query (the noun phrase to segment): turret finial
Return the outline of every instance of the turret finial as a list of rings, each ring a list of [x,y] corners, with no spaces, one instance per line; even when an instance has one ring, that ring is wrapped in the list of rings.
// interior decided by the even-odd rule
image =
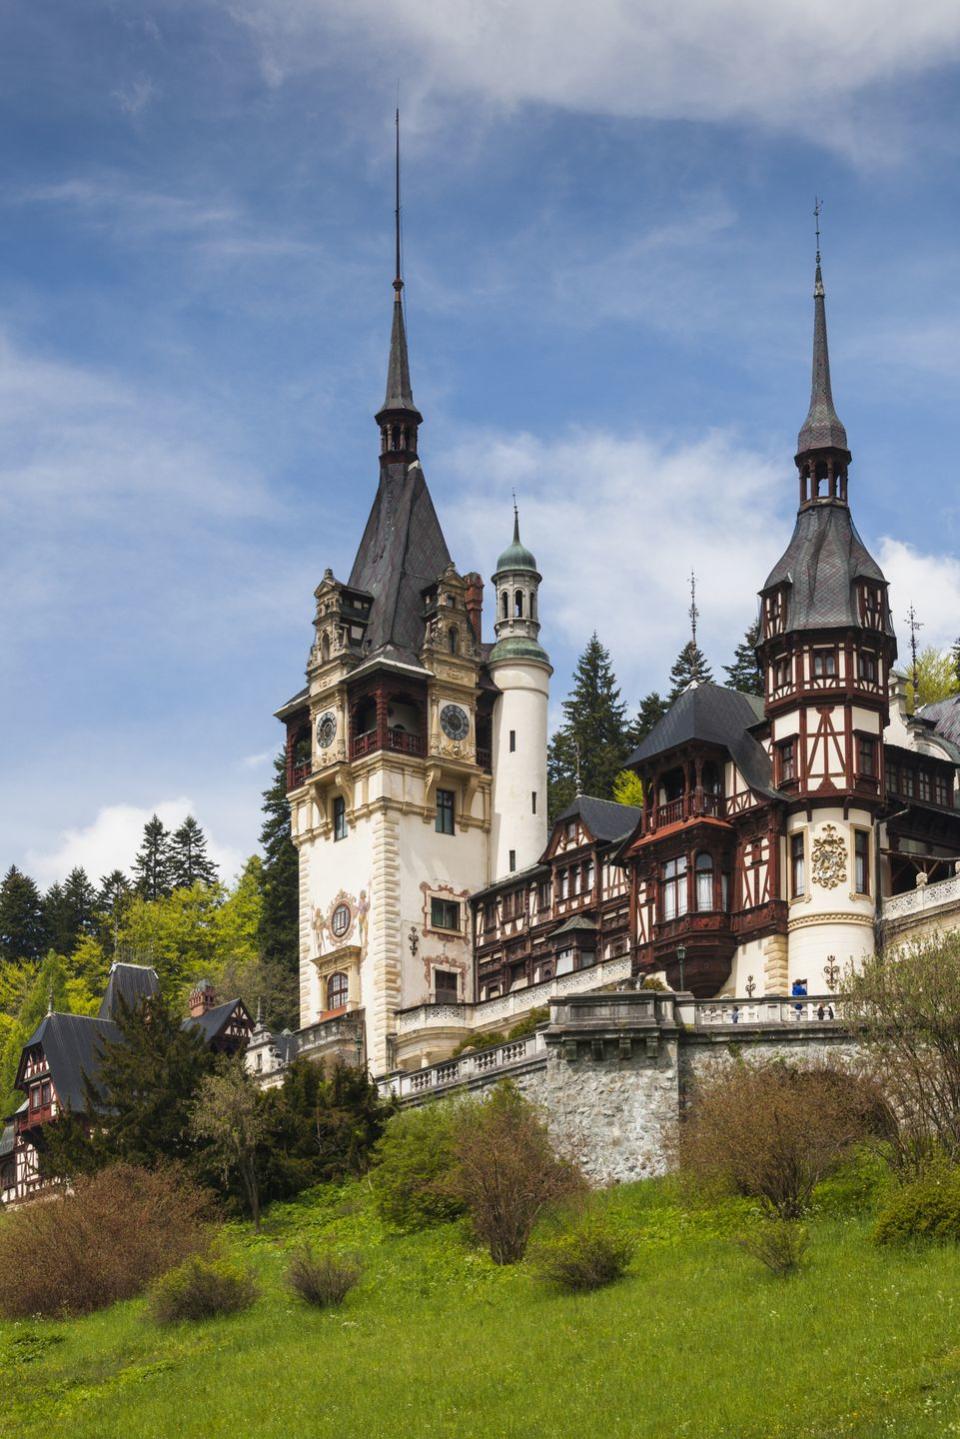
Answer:
[[[825,294],[822,276],[820,242],[820,218],[823,206],[822,200],[817,196],[814,209],[816,245],[814,296],[815,316],[810,407],[798,439],[798,456],[812,450],[833,449],[848,451],[846,431],[836,412],[832,395],[825,309]]]
[[[399,106],[395,113],[395,273],[392,285],[394,292],[393,316],[385,400],[376,418],[381,430],[381,453],[416,458],[418,425],[423,419],[414,404],[410,377],[404,312],[401,249],[400,146]]]

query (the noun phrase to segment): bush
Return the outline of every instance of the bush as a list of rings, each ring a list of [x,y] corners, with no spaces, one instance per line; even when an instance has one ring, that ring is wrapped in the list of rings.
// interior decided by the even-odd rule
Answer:
[[[318,1307],[327,1307],[339,1305],[350,1290],[356,1286],[361,1276],[361,1266],[356,1260],[341,1258],[327,1248],[317,1256],[307,1242],[294,1256],[289,1266],[287,1278],[292,1289],[307,1302]]]
[[[175,1167],[148,1171],[122,1162],[77,1179],[73,1191],[32,1203],[5,1215],[0,1226],[0,1310],[8,1318],[86,1314],[141,1292],[151,1280],[191,1254],[204,1250],[209,1242],[209,1197]]]
[[[774,1060],[755,1063],[738,1061],[720,1071],[699,1088],[680,1136],[680,1158],[683,1168],[706,1186],[714,1185],[759,1200],[767,1212],[786,1220],[799,1218],[809,1206],[815,1186],[837,1168],[859,1142],[883,1129],[888,1114],[874,1084],[825,1063],[797,1066]]]
[[[586,1221],[568,1232],[541,1244],[536,1255],[536,1268],[541,1277],[568,1292],[588,1291],[610,1284],[623,1276],[633,1255],[634,1244],[595,1219]]]
[[[457,1110],[454,1143],[455,1166],[450,1181],[451,1191],[466,1205],[476,1237],[484,1244],[496,1264],[510,1264],[523,1259],[535,1223],[549,1206],[584,1190],[585,1179],[575,1165],[557,1156],[539,1112],[506,1080],[496,1086],[491,1096],[480,1103],[464,1104]]]
[[[916,1180],[899,1186],[890,1193],[877,1218],[872,1237],[880,1246],[921,1242],[960,1242],[960,1170],[941,1163],[931,1167]]]
[[[809,1243],[809,1236],[806,1227],[796,1221],[773,1218],[764,1218],[755,1226],[741,1235],[736,1242],[746,1251],[777,1275],[785,1276],[796,1271],[803,1262]]]
[[[491,1031],[479,1037],[467,1037],[452,1052],[453,1058],[467,1052],[479,1052],[531,1034],[541,1025],[549,1021],[550,1015],[549,1005],[535,1008],[506,1031]]]
[[[210,1260],[194,1256],[166,1274],[155,1283],[151,1293],[151,1312],[157,1322],[163,1324],[189,1320],[195,1321],[238,1312],[250,1307],[257,1296],[257,1288],[249,1273],[223,1260]]]
[[[450,1191],[450,1177],[454,1164],[454,1137],[457,1107],[449,1103],[431,1104],[394,1115],[375,1149],[375,1165],[370,1177],[377,1212],[388,1225],[403,1234],[452,1221],[464,1212],[464,1202]]]
[[[817,1185],[813,1195],[813,1207],[817,1214],[839,1218],[851,1218],[874,1213],[889,1188],[891,1181],[889,1154],[885,1147],[872,1144],[859,1146],[847,1160],[833,1174]]]

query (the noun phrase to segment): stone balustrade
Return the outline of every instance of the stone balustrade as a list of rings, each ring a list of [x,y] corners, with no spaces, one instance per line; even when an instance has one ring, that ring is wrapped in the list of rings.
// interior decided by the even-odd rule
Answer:
[[[884,922],[904,920],[931,913],[951,905],[960,906],[960,875],[955,875],[946,879],[923,885],[902,894],[883,899],[882,916]]]
[[[538,984],[519,987],[493,999],[477,1003],[455,1003],[424,1004],[399,1011],[397,1015],[397,1035],[402,1037],[424,1029],[458,1027],[473,1030],[481,1030],[498,1026],[506,1021],[522,1017],[534,1008],[547,1006],[552,999],[576,993],[582,993],[629,979],[631,970],[630,954],[624,954],[585,969],[577,970]]]
[[[784,1027],[802,1025],[835,1025],[841,1023],[836,995],[785,998],[713,1000],[677,1000],[678,1019],[681,1025],[698,1029],[741,1026]]]
[[[539,1030],[530,1035],[473,1053],[467,1054],[416,1070],[391,1074],[378,1082],[381,1096],[408,1100],[422,1098],[455,1086],[489,1082],[532,1064],[546,1064],[547,1047],[543,1031]]]

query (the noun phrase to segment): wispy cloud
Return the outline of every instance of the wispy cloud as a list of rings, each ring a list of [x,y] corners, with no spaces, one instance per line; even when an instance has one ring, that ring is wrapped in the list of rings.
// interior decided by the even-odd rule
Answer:
[[[476,96],[503,110],[527,103],[632,118],[751,122],[792,130],[823,143],[881,158],[890,138],[870,139],[890,102],[889,88],[899,80],[941,67],[960,53],[960,12],[951,0],[931,0],[906,8],[896,0],[779,0],[775,5],[762,0],[688,0],[682,7],[659,0],[600,0],[586,8],[577,0],[528,0],[514,5],[478,5],[475,0],[450,0],[438,7],[430,0],[225,0],[224,7],[256,34],[265,78],[277,86],[288,76],[329,66],[332,48],[343,48],[353,37],[374,63],[388,53],[394,72],[404,74],[414,95]],[[877,102],[866,115],[862,100],[873,90]]]
[[[900,664],[908,653],[909,634],[906,628],[907,609],[912,605],[924,627],[919,636],[919,643],[942,649],[954,644],[960,631],[960,561],[953,554],[927,553],[901,540],[885,536],[880,543],[878,559],[889,584],[894,624],[900,636]]]

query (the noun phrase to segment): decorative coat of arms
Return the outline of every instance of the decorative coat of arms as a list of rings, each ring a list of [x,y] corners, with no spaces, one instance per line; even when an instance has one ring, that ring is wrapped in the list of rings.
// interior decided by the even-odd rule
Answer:
[[[843,838],[834,824],[828,823],[823,826],[822,836],[813,841],[812,850],[812,873],[814,881],[825,889],[833,889],[845,883],[847,875],[847,847]]]

